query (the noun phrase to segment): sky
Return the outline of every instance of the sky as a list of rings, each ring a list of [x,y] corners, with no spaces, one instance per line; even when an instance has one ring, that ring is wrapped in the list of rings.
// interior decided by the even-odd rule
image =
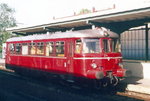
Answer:
[[[94,6],[96,10],[99,10],[108,8],[113,7],[114,3],[116,6],[116,8],[120,9],[135,8],[141,6],[141,7],[146,4],[150,5],[150,0],[0,0],[0,3],[7,3],[11,8],[15,9],[15,17],[19,26],[29,25],[35,25],[48,23],[54,18],[52,17],[58,18],[68,16],[70,16],[74,14],[74,12],[79,12],[82,8],[86,8],[92,10],[92,9]]]

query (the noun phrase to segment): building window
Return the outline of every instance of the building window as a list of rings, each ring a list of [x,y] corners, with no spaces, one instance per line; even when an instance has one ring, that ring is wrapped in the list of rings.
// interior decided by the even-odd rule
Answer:
[[[35,55],[36,53],[36,44],[34,43],[30,43],[29,46],[29,54],[31,55]]]
[[[46,56],[52,56],[54,52],[54,42],[47,42],[46,45]]]
[[[63,58],[64,54],[64,42],[59,42],[61,41],[57,42],[56,43],[56,55],[58,56],[62,56]]]
[[[9,44],[9,48],[10,54],[15,54],[15,44]]]
[[[28,55],[28,44],[27,43],[23,43],[22,46],[22,55]]]
[[[16,54],[21,54],[21,45],[22,44],[18,43],[16,45]]]
[[[125,32],[121,34],[121,45],[123,58],[127,59],[140,60],[144,60],[147,58],[145,57],[146,51],[145,53],[146,49],[145,46],[146,46],[145,42],[146,38],[145,33],[145,29],[141,29],[142,28],[138,29],[134,29],[126,31]],[[150,41],[150,36],[149,38]],[[150,35],[150,31],[149,34]]]
[[[38,43],[37,44],[37,55],[44,55],[44,43],[42,42]]]

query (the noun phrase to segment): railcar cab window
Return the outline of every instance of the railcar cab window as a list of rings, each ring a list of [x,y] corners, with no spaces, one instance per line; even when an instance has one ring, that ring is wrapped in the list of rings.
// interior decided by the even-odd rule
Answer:
[[[107,39],[103,39],[103,51],[107,53],[108,52],[110,52],[110,41]]]
[[[100,53],[101,51],[100,47],[100,43],[99,39],[84,39],[83,46],[83,53]]]
[[[60,56],[61,57],[65,56],[64,53],[64,42],[60,41],[58,42],[56,42],[56,56]]]
[[[37,42],[37,55],[44,55],[44,43],[43,42],[39,42],[38,44]]]
[[[112,52],[121,52],[121,45],[119,41],[119,39],[112,39]]]
[[[77,53],[81,53],[82,48],[82,44],[81,39],[77,39],[76,42],[76,48],[75,52]]]
[[[30,43],[29,46],[29,54],[31,55],[35,55],[36,53],[36,44],[34,43]]]
[[[16,54],[21,54],[21,44],[19,43],[16,44],[16,48],[15,51],[16,49]]]
[[[22,43],[22,55],[28,55],[28,44],[26,43]]]
[[[9,48],[10,54],[15,54],[15,44],[9,44]]]
[[[54,53],[54,42],[47,42],[46,45],[46,56],[52,56]]]

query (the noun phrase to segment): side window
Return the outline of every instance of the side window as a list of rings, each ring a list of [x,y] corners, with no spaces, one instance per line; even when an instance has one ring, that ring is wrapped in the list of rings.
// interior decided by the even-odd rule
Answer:
[[[65,56],[64,53],[64,42],[60,41],[58,42],[56,42],[56,56],[61,56],[61,57]]]
[[[46,45],[46,56],[52,56],[54,51],[54,42],[47,42]]]
[[[23,43],[22,46],[22,55],[28,55],[28,44],[27,43]]]
[[[34,43],[30,43],[29,46],[29,54],[31,55],[35,55],[36,53],[36,44]]]
[[[110,52],[110,45],[109,40],[105,39],[103,39],[103,50],[106,52]]]
[[[119,41],[119,39],[112,39],[112,52],[121,52],[121,45]]]
[[[37,55],[44,55],[44,43],[42,42],[38,43],[37,44]]]
[[[15,54],[15,44],[9,44],[9,48],[10,54]]]
[[[82,48],[81,45],[81,40],[79,39],[77,40],[76,41],[76,47],[75,52],[77,53],[81,53]]]
[[[16,54],[21,54],[21,45],[22,44],[18,43],[16,45]]]

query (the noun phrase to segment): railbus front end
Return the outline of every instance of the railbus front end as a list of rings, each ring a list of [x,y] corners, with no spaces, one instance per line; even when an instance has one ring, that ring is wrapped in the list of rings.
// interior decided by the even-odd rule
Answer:
[[[109,84],[113,85],[117,85],[119,81],[119,78],[121,78],[125,76],[125,69],[123,69],[122,58],[122,56],[120,52],[120,48],[119,39],[115,38],[104,37],[102,38],[91,38],[77,39],[76,42],[76,48],[74,60],[75,68],[75,73],[77,73],[80,71],[88,78],[97,80],[99,82],[100,80],[103,86],[107,86]]]

